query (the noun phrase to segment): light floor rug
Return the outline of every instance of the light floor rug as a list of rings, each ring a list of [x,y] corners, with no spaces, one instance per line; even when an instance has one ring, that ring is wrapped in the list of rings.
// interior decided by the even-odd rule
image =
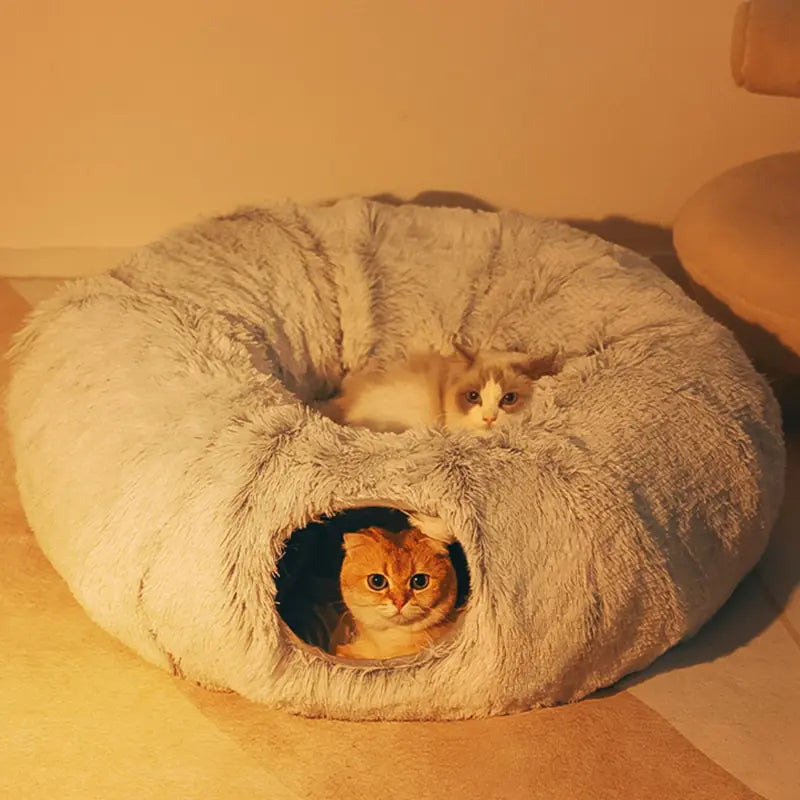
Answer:
[[[791,487],[800,484],[800,440],[789,440],[789,492],[771,547],[756,571],[742,584],[728,604],[694,640],[669,652],[646,672],[627,679],[623,686],[575,705],[486,720],[452,723],[346,723],[293,717],[258,706],[233,695],[209,693],[152,668],[88,620],[36,546],[19,506],[4,429],[0,433],[0,798],[201,798],[208,800],[369,797],[396,798],[544,798],[548,800],[662,798],[797,800],[800,795],[800,515],[800,500]],[[0,351],[30,306],[53,288],[46,283],[0,281]],[[3,361],[0,380],[7,380],[7,364]]]

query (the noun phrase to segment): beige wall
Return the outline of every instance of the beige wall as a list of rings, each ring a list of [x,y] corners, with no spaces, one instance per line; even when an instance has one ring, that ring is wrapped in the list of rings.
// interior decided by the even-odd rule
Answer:
[[[684,199],[703,181],[730,165],[771,152],[800,147],[800,101],[756,96],[735,88],[729,76],[728,50],[735,0],[605,0],[308,0],[278,3],[271,0],[1,0],[0,15],[0,248],[121,247],[141,243],[196,215],[287,196],[306,201],[354,193],[392,192],[407,198],[430,188],[471,193],[491,203],[545,214],[590,217],[620,214],[667,225]]]

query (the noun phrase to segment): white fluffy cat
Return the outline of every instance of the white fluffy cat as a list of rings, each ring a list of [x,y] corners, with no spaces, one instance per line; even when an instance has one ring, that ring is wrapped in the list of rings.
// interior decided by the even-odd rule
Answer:
[[[529,401],[535,380],[555,371],[555,355],[537,359],[520,353],[504,351],[488,351],[473,353],[459,347],[453,355],[445,356],[435,353],[411,356],[407,361],[378,370],[355,372],[345,377],[339,395],[320,405],[319,410],[341,424],[365,427],[381,432],[400,432],[410,428],[441,425],[450,430],[468,430],[480,436],[508,423]]]

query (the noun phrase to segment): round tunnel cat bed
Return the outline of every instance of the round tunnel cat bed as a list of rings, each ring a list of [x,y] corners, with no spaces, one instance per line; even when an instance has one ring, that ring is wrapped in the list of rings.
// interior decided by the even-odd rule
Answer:
[[[93,620],[151,662],[191,680],[298,713],[356,719],[447,719],[495,714],[571,701],[645,666],[707,621],[760,556],[781,501],[784,457],[778,408],[729,332],[706,316],[645,258],[560,223],[517,214],[400,206],[354,199],[327,206],[248,209],[188,226],[145,248],[107,274],[69,283],[36,309],[16,341],[7,410],[21,499],[41,547]],[[334,582],[342,532],[364,524],[405,524],[405,514],[435,516],[455,537],[451,549],[460,579],[460,612],[451,633],[418,655],[383,661],[341,660],[314,646],[298,611],[312,583]],[[339,425],[313,409],[353,369],[392,362],[425,347],[446,353],[455,335],[482,347],[561,356],[558,373],[539,379],[522,420],[485,438],[428,427],[395,434]]]

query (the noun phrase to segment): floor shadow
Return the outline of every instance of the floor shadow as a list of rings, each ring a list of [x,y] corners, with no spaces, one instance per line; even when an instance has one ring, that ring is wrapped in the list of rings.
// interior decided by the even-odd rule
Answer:
[[[596,696],[608,696],[641,684],[656,676],[704,663],[712,663],[738,650],[755,639],[775,621],[777,611],[763,591],[763,585],[757,573],[752,573],[737,588],[731,597],[715,616],[692,638],[673,647],[643,671],[626,676],[613,686],[596,694]]]

